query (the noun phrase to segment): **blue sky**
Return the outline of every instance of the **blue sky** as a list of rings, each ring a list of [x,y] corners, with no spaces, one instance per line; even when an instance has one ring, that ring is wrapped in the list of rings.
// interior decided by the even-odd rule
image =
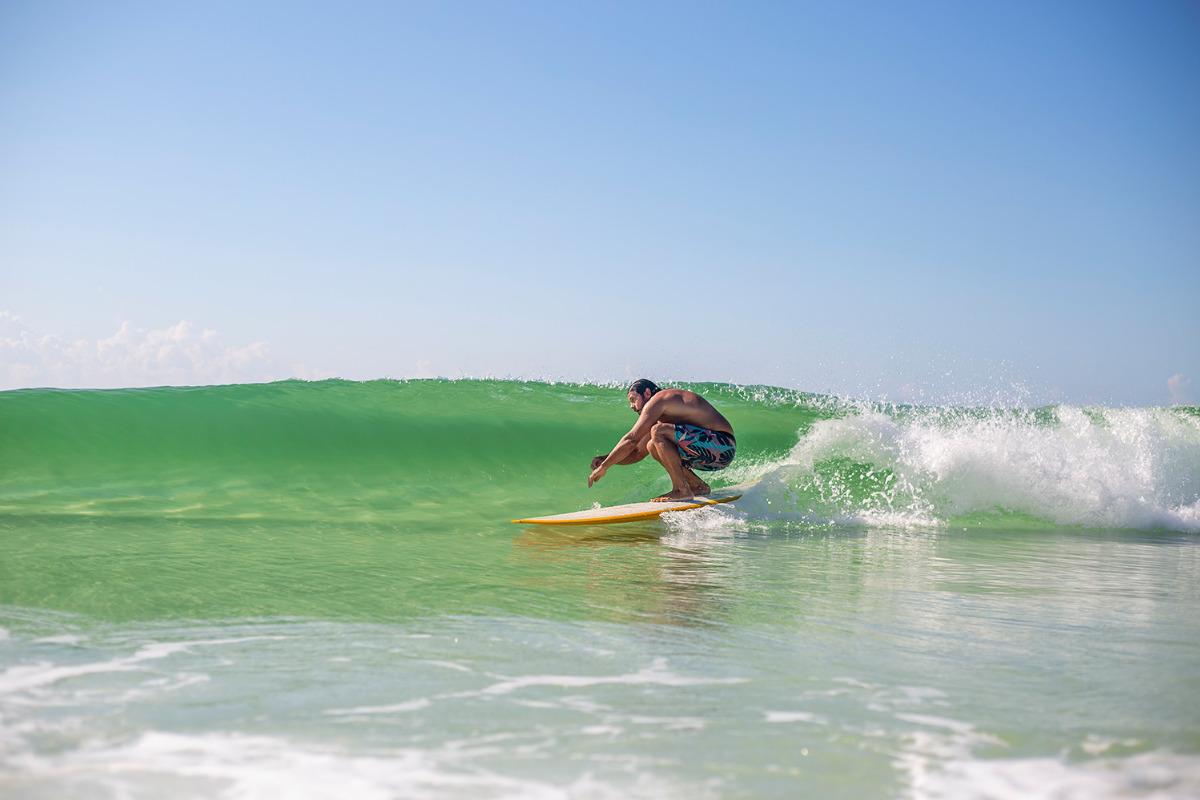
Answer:
[[[334,375],[351,378],[481,375],[606,380],[641,376],[754,383],[909,400],[1014,399],[1148,404],[1197,399],[1200,376],[1200,9],[1194,2],[914,3],[68,3],[6,1],[0,16],[0,387],[220,382]]]

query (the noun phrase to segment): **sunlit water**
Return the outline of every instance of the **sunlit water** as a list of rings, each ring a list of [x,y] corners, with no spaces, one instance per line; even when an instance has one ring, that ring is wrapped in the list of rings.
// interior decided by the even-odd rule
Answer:
[[[640,498],[662,484],[652,464],[615,471],[599,495],[581,486],[589,459],[633,421],[612,388],[470,383],[463,385],[303,385],[60,396],[0,395],[0,795],[15,797],[1192,797],[1200,795],[1200,558],[1189,516],[1198,479],[1192,413],[1143,410],[1144,424],[1121,414],[1080,429],[1069,408],[1035,421],[975,415],[972,448],[955,422],[931,445],[935,424],[872,410],[846,410],[793,395],[728,392],[722,405],[739,431],[741,478],[760,479],[744,503],[622,526],[561,528],[515,527],[508,518]],[[482,428],[491,444],[475,459],[451,431],[487,403],[500,410]],[[1081,477],[1104,455],[1142,454],[1140,468]],[[447,421],[406,437],[401,432],[437,405]],[[512,450],[529,467],[509,467],[493,451]],[[553,431],[525,450],[517,445],[542,426]]]

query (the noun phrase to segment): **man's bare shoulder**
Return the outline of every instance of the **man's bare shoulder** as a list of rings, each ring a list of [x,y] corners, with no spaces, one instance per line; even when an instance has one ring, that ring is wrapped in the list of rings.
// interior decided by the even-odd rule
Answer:
[[[710,405],[701,396],[691,391],[673,388],[659,390],[648,402],[647,406],[659,411],[678,410],[688,407],[694,407],[698,405]]]
[[[652,400],[657,400],[661,403],[669,403],[673,401],[686,401],[692,398],[699,398],[699,395],[687,390],[675,388],[666,388],[661,390],[653,396]]]
[[[651,399],[659,403],[653,410],[663,421],[690,423],[702,427],[732,433],[732,427],[728,421],[713,405],[696,393],[681,389],[663,389]]]
[[[676,393],[676,390],[666,389],[662,389],[653,395],[645,404],[642,409],[641,414],[656,416],[660,415],[679,403],[680,399]]]

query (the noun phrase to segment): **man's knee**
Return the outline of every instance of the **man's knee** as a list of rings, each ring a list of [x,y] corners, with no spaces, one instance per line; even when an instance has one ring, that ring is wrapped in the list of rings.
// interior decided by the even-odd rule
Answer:
[[[651,428],[652,440],[665,441],[669,442],[674,440],[674,424],[667,422],[658,422]]]

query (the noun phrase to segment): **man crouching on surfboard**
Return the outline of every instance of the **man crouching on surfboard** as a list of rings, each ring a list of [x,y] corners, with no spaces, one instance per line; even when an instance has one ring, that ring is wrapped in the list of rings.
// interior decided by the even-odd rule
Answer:
[[[592,471],[588,481],[589,487],[602,478],[611,465],[637,463],[649,453],[665,468],[672,482],[672,491],[652,499],[657,502],[684,500],[707,493],[712,489],[692,470],[713,471],[723,469],[733,461],[736,447],[732,426],[712,405],[694,392],[673,388],[661,389],[649,379],[638,379],[627,389],[628,406],[640,416],[632,429],[622,437],[609,454],[596,456],[592,461]]]

